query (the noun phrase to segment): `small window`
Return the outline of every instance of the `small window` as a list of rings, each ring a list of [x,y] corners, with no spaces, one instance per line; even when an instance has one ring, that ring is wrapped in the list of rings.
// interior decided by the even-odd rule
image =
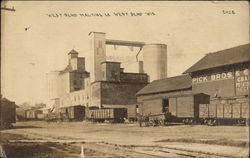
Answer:
[[[75,80],[73,80],[73,84],[76,85],[77,85],[77,81]]]

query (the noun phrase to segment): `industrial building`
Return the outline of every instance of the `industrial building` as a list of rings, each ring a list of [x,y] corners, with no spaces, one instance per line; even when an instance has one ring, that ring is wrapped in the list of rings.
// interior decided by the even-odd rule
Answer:
[[[177,96],[187,96],[191,94],[192,94],[191,76],[187,75],[179,75],[181,76],[177,76],[159,80],[154,81],[143,88],[136,94],[139,107],[139,111],[141,115],[147,115],[151,113],[164,113],[166,108],[169,108],[170,112],[175,113],[172,109],[175,108],[176,110],[176,107],[172,106],[169,107],[169,104],[172,104],[172,101],[177,101],[175,100],[168,99]]]
[[[208,54],[188,69],[183,73],[192,75],[192,89],[194,93],[204,93],[210,95],[211,99],[210,98],[211,102],[218,102],[229,103],[236,102],[234,103],[240,102],[248,104],[249,102],[249,61],[250,53],[249,44],[247,44],[216,52]]]
[[[85,58],[77,56],[79,53],[73,50],[68,53],[69,58],[68,60],[68,64],[64,70],[58,71],[53,71],[46,74],[48,98],[47,106],[52,108],[52,110],[61,113],[62,109],[66,113],[70,110],[67,108],[74,106],[94,107],[101,108],[134,107],[137,101],[135,94],[141,89],[147,85],[150,81],[165,78],[167,77],[167,50],[165,44],[145,44],[144,42],[126,41],[106,39],[106,34],[101,32],[90,32],[89,35],[91,43],[90,47],[89,56],[90,63],[88,72],[85,68]],[[138,73],[124,72],[124,68],[121,67],[121,62],[111,61],[106,61],[106,45],[138,47],[139,51],[135,57],[142,53],[143,57],[143,61],[137,61],[139,68]]]
[[[162,113],[166,111],[165,109],[175,117],[194,118],[202,117],[217,118],[225,120],[231,120],[249,118],[249,57],[249,44],[247,44],[207,54],[201,59],[183,73],[183,75],[173,77],[154,81],[146,86],[137,93],[137,97],[138,105],[140,105],[140,113],[143,115]],[[198,100],[195,100],[197,95],[199,96]],[[205,108],[204,114],[201,112]],[[196,105],[198,101],[200,105]]]

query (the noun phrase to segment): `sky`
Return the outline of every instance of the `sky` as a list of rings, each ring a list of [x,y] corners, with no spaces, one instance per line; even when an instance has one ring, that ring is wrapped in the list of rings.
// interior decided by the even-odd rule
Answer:
[[[162,43],[167,45],[168,77],[179,75],[208,53],[217,51],[248,43],[249,43],[249,5],[247,1],[202,2],[198,1],[193,2],[177,1],[158,1],[114,2],[83,2],[75,1],[71,2],[61,1],[56,1],[52,2],[46,1],[11,1],[4,4],[8,7],[17,9],[15,12],[1,10],[1,92],[3,96],[19,104],[26,102],[35,103],[42,102],[46,102],[46,73],[50,71],[63,69],[67,63],[67,54],[70,50],[74,49],[79,52],[79,56],[85,56],[88,62],[89,40],[88,32],[92,31],[101,32],[106,32],[106,39],[112,39],[134,41],[138,41],[148,43]],[[126,47],[120,47],[115,51],[112,46],[107,47],[108,57],[115,56],[113,59],[126,59],[127,65],[124,63],[125,71],[131,72],[135,69],[133,64],[138,49],[131,50]],[[91,14],[91,13],[104,15],[101,17],[94,16],[88,17],[79,14]],[[75,14],[77,17],[66,17],[65,14]],[[124,13],[123,16],[115,16],[115,13]],[[131,12],[134,15],[142,13],[142,16],[131,16]],[[108,12],[111,16],[105,16]],[[63,16],[56,17],[56,14]]]

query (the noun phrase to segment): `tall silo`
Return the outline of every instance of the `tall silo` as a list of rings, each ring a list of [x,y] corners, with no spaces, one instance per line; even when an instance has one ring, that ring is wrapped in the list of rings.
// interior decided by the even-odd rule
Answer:
[[[167,45],[163,44],[145,44],[143,48],[143,66],[144,72],[148,74],[149,76],[149,81],[151,82],[154,80],[162,79],[167,77]]]

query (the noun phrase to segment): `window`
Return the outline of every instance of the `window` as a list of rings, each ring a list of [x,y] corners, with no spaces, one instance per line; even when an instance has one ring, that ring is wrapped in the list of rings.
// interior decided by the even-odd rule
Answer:
[[[73,80],[73,84],[76,85],[77,85],[77,80]]]

